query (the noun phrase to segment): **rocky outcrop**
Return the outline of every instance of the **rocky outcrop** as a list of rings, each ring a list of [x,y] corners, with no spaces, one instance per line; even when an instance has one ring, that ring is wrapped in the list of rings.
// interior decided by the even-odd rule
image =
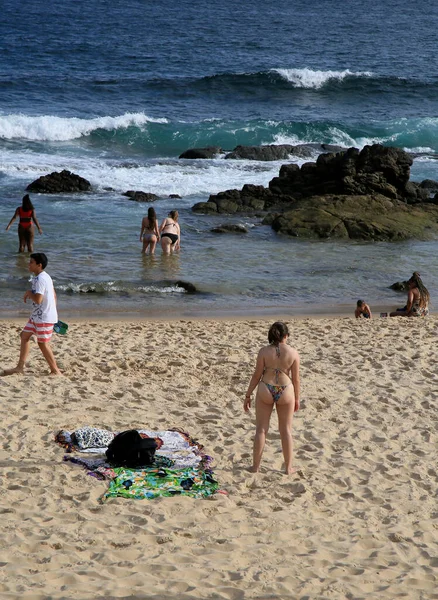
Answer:
[[[271,217],[266,221],[277,232],[297,237],[312,238],[333,238],[376,241],[398,241],[412,238],[427,239],[438,235],[438,209],[431,207],[429,212],[396,200],[392,200],[382,195],[368,195],[350,196],[324,195],[297,201],[292,209]]]
[[[406,279],[405,281],[396,282],[390,285],[389,288],[395,290],[395,291],[406,292],[409,290],[409,283]]]
[[[244,233],[244,234],[248,233],[248,229],[243,225],[239,224],[222,224],[221,226],[215,227],[211,229],[211,232],[216,233]]]
[[[211,159],[224,152],[220,147],[212,146],[208,146],[210,147],[188,149],[179,156],[180,159]]]
[[[175,286],[183,289],[188,293],[193,294],[198,292],[198,291],[195,285],[190,282],[182,281],[183,280],[179,280],[175,282]]]
[[[273,145],[249,146],[245,146],[239,145],[231,152],[225,155],[225,159],[241,159],[263,161],[269,161],[286,160],[293,156],[299,158],[310,158],[317,153],[334,152],[342,150],[342,148],[337,146],[321,144],[302,144],[296,145],[280,144]]]
[[[240,190],[229,190],[210,196],[208,202],[197,203],[192,210],[210,214],[265,213],[263,223],[271,225],[275,231],[293,236],[320,238],[335,237],[349,239],[376,240],[402,240],[411,238],[428,239],[438,234],[438,193],[431,198],[431,184],[409,182],[412,158],[401,149],[375,145],[364,147],[363,151],[353,148],[340,152],[323,154],[314,162],[307,162],[300,167],[296,164],[283,164],[278,176],[271,180],[268,187],[251,185],[246,185]]]
[[[380,145],[364,146],[362,152],[355,148],[351,148],[343,152],[323,154],[318,157],[317,161],[303,164],[301,168],[296,165],[285,165],[280,170],[279,177],[274,178],[269,184],[269,189],[275,194],[287,194],[299,199],[310,196],[328,194],[357,195],[380,194],[392,199],[397,199],[412,203],[425,200],[427,193],[417,184],[409,183],[410,169],[412,158],[401,149],[384,147]]]
[[[264,211],[272,207],[277,201],[286,202],[287,198],[278,199],[274,197],[271,191],[263,186],[247,184],[241,190],[233,189],[210,196],[208,202],[202,202],[195,204],[192,208],[193,211],[207,214],[216,213],[224,213],[233,214],[239,212],[251,213]]]
[[[67,170],[63,170],[62,172],[53,172],[50,174],[42,176],[27,186],[26,190],[30,192],[48,194],[82,192],[91,190],[91,185],[89,181]]]
[[[130,200],[138,202],[153,202],[159,199],[159,196],[154,194],[141,191],[135,191],[129,190],[121,195],[127,196]]]

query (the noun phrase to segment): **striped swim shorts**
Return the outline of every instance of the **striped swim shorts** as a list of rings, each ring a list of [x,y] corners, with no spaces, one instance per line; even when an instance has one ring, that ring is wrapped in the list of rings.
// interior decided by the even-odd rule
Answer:
[[[30,332],[36,336],[38,343],[45,343],[49,342],[52,336],[54,325],[53,323],[36,323],[30,319],[23,329],[24,332]]]

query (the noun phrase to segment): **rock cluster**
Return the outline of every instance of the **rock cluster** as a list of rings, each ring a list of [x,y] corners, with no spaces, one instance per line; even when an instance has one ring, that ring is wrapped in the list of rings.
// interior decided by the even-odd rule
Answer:
[[[209,197],[209,201],[195,204],[192,210],[205,213],[272,212],[266,216],[264,223],[271,224],[275,231],[295,236],[324,238],[337,237],[356,239],[395,240],[432,237],[438,230],[438,193],[432,198],[433,182],[414,183],[409,181],[412,158],[401,149],[377,145],[365,146],[361,152],[354,147],[342,152],[321,154],[315,162],[309,162],[302,165],[288,164],[282,166],[279,175],[270,181],[269,187],[246,185],[240,190],[229,190]]]
[[[130,200],[138,202],[153,202],[159,199],[159,196],[155,195],[156,194],[140,191],[136,191],[128,190],[121,195],[127,196]]]
[[[62,172],[53,172],[50,174],[42,176],[27,186],[26,190],[35,193],[51,194],[60,193],[69,193],[82,192],[91,190],[91,185],[89,181],[67,170],[63,170]]]

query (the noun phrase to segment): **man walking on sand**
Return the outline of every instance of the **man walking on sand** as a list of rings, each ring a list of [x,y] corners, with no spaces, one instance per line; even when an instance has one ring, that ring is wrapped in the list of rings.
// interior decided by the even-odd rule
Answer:
[[[29,264],[29,271],[36,276],[32,279],[32,290],[25,291],[24,298],[25,303],[29,298],[33,304],[33,310],[29,320],[21,332],[21,344],[19,361],[15,368],[4,370],[1,375],[5,376],[23,372],[30,348],[30,338],[35,334],[39,346],[49,366],[52,375],[61,375],[51,348],[50,343],[54,325],[58,320],[56,304],[56,295],[51,277],[44,270],[49,260],[44,253],[31,253]]]

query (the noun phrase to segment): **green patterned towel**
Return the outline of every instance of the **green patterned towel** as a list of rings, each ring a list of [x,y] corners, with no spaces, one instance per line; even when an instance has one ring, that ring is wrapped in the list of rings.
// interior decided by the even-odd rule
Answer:
[[[136,470],[121,467],[113,469],[116,476],[110,481],[108,490],[101,498],[102,503],[108,498],[117,497],[134,498],[138,499],[164,497],[179,495],[189,496],[198,498],[207,497],[218,491],[218,484],[210,470],[202,470],[193,468],[175,469],[150,467]]]

